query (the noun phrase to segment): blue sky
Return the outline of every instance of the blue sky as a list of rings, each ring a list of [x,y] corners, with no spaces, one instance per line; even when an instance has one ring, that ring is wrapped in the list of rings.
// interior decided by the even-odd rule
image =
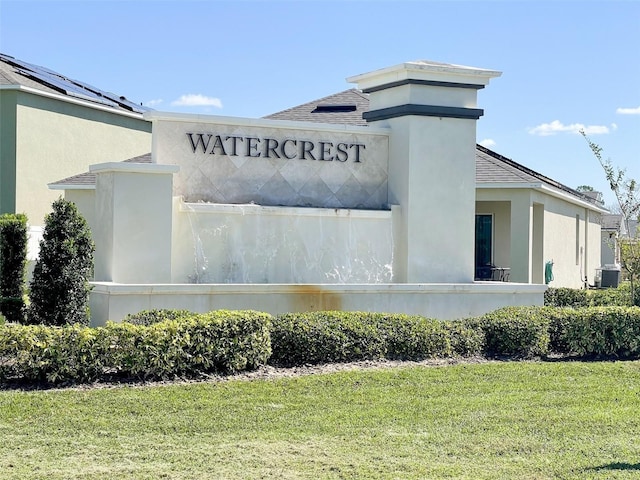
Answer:
[[[477,140],[501,154],[572,187],[588,184],[604,192],[607,205],[614,202],[600,166],[577,131],[583,127],[615,165],[626,169],[628,176],[640,181],[640,1],[368,1],[75,1],[22,1],[0,0],[0,51],[161,110],[244,117],[259,117],[350,88],[345,78],[411,60],[426,59],[503,71],[503,75],[479,92],[479,107],[486,111],[478,123]]]

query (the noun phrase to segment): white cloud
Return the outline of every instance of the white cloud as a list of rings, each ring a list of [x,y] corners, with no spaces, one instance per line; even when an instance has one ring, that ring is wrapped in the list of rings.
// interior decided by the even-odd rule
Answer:
[[[150,107],[154,107],[160,105],[162,102],[163,104],[163,99],[154,99],[146,102],[146,106]]]
[[[487,138],[489,139],[484,139],[479,142],[479,144],[485,147],[490,148],[495,146],[496,144],[496,143],[493,139]]]
[[[566,125],[557,120],[555,120],[550,123],[545,123],[529,129],[528,132],[533,135],[546,136],[555,135],[559,133],[565,133],[578,134],[582,131],[589,135],[604,134],[609,133],[609,127],[602,125],[596,125],[586,126],[583,124],[578,123]]]
[[[617,114],[632,115],[640,115],[640,106],[639,106],[635,108],[617,108],[616,111]]]
[[[199,94],[187,94],[179,97],[178,99],[171,102],[171,106],[211,106],[219,108],[222,108],[222,103],[220,99],[213,97],[209,97]]]

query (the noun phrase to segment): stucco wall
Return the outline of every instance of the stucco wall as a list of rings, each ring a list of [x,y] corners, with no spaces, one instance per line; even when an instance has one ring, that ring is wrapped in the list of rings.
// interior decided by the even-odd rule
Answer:
[[[554,197],[548,196],[544,197],[545,211],[544,262],[552,260],[554,279],[549,286],[579,288],[583,287],[585,275],[592,285],[594,281],[596,270],[600,265],[600,248],[599,217],[597,213]]]
[[[95,206],[95,189],[81,189],[79,190],[64,190],[64,197],[65,199],[74,203],[87,222],[93,236],[97,225],[97,220]]]
[[[494,213],[494,264],[511,268],[510,281],[542,283],[544,279],[544,267],[547,261],[553,261],[553,280],[549,286],[582,288],[585,276],[592,285],[595,278],[596,270],[600,265],[600,214],[585,207],[536,189],[506,188],[484,189],[477,189],[476,213]],[[579,219],[579,230],[576,238],[576,214]]]
[[[32,225],[41,225],[45,214],[49,212],[51,204],[62,192],[47,189],[47,184],[88,170],[90,164],[108,161],[120,161],[149,152],[151,148],[151,124],[141,119],[107,112],[18,91],[16,111],[16,176],[15,211],[26,213]]]
[[[15,109],[17,92],[9,90],[0,90],[0,213],[16,213],[15,208],[15,170],[16,108]]]

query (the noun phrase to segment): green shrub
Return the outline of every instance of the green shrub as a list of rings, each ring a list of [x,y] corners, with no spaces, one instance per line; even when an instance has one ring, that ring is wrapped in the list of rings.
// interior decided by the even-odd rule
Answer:
[[[0,329],[0,380],[17,379],[55,383],[66,381],[90,381],[96,379],[102,371],[100,357],[95,351],[94,340],[99,331],[78,325],[64,327],[64,328],[39,325],[27,325],[9,324]]]
[[[588,293],[588,306],[634,306],[631,297],[631,291],[629,282],[620,283],[620,285],[616,288],[610,288],[591,290]],[[638,301],[640,301],[640,288],[635,292]]]
[[[450,333],[442,322],[417,316],[360,312],[324,311],[278,315],[273,321],[271,335],[273,353],[269,363],[276,365],[290,366],[387,358],[391,359],[414,360],[451,355]]]
[[[557,288],[549,287],[544,294],[544,305],[554,307],[572,307],[576,308],[583,307],[588,305],[587,291],[583,289],[577,289],[562,287]]]
[[[27,217],[23,214],[2,214],[0,218],[0,311],[10,322],[22,322],[24,318],[24,303],[23,299],[25,283],[27,244]]]
[[[326,311],[328,312],[310,312],[278,315],[273,321],[271,332],[272,356],[269,362],[274,365],[289,366],[351,361],[382,358],[385,353],[385,341],[375,324],[370,321],[363,321],[369,314],[357,312]]]
[[[88,279],[92,276],[94,247],[89,228],[85,220],[79,213],[74,204],[61,198],[53,203],[53,211],[45,217],[45,225],[42,239],[40,243],[40,256],[36,262],[30,287],[30,297],[31,303],[27,311],[27,321],[32,324],[62,325],[76,323],[89,324],[88,297],[90,290]]]
[[[466,324],[464,320],[456,320],[452,321],[447,321],[443,322],[443,326],[448,332],[452,355],[464,357],[477,356],[483,353],[485,341],[484,332],[478,328],[471,328]]]
[[[41,381],[52,383],[83,382],[113,378],[162,379],[210,373],[231,373],[265,364],[270,354],[270,315],[251,311],[218,311],[179,320],[169,320],[148,326],[109,322],[105,327],[91,328],[78,325],[55,326],[33,325],[6,325],[0,329],[0,381],[14,380]]]
[[[567,320],[560,335],[560,342],[566,346],[567,353],[583,356],[613,356],[623,358],[635,357],[640,355],[640,307],[628,307],[612,306],[610,307],[593,307],[576,310]]]
[[[192,316],[196,314],[188,310],[164,309],[151,309],[132,314],[128,314],[122,321],[138,325],[143,325],[147,326],[169,320],[176,320]]]
[[[398,314],[367,314],[380,331],[386,341],[385,358],[401,360],[419,360],[436,357],[447,357],[452,355],[449,333],[442,322],[438,320],[425,318],[420,316],[413,316]]]
[[[549,351],[554,353],[563,354],[571,354],[571,348],[568,342],[566,333],[569,326],[575,320],[577,309],[569,307],[544,307],[541,312],[549,322],[549,335],[550,339],[549,346]]]
[[[466,324],[472,328],[480,328],[485,335],[485,353],[490,356],[519,356],[526,357],[543,356],[548,353],[549,345],[549,321],[544,316],[542,307],[505,307],[477,318],[467,320]]]

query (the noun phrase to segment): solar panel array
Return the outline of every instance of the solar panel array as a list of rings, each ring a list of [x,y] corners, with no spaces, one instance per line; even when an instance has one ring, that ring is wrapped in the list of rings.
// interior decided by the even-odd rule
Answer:
[[[142,113],[151,109],[127,100],[124,96],[119,96],[110,92],[106,92],[82,82],[70,79],[51,70],[16,59],[13,57],[0,53],[0,60],[14,67],[16,73],[31,79],[36,82],[53,89],[68,96],[116,108],[122,108],[133,112]]]

